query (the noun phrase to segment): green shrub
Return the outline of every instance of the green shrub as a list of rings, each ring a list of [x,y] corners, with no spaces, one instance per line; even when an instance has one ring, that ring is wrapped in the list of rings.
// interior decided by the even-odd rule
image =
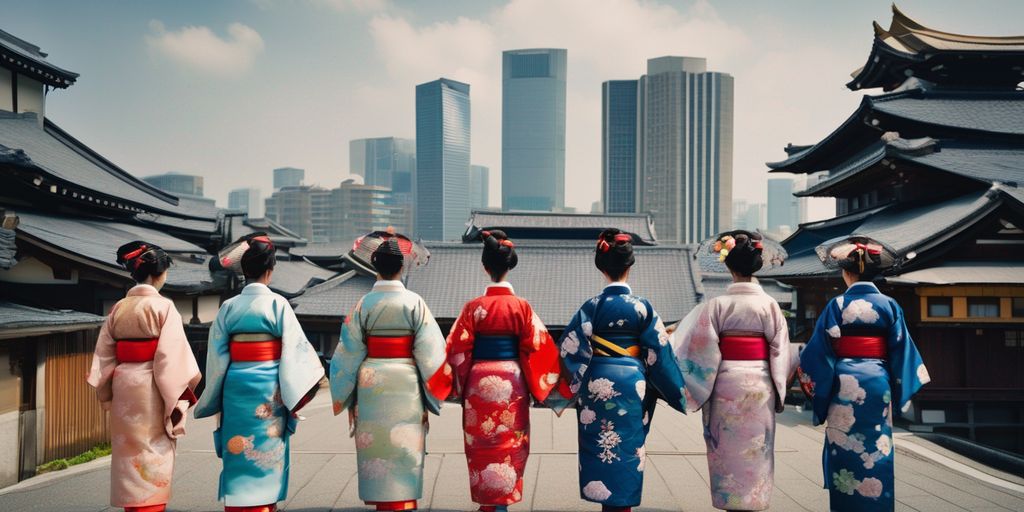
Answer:
[[[63,458],[54,460],[38,466],[36,473],[41,474],[66,469],[69,467],[91,461],[110,454],[112,446],[108,443],[100,443],[89,450],[83,453],[70,458]]]

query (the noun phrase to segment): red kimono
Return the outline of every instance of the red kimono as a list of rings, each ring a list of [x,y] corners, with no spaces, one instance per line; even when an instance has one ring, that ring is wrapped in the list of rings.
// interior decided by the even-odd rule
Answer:
[[[469,301],[464,307],[449,335],[449,363],[454,370],[455,378],[453,397],[462,401],[466,453],[468,461],[472,500],[482,505],[507,505],[521,501],[523,475],[529,451],[529,417],[530,397],[543,402],[559,381],[560,371],[558,350],[544,325],[526,300],[515,296],[512,288],[506,281],[488,287],[485,295]]]

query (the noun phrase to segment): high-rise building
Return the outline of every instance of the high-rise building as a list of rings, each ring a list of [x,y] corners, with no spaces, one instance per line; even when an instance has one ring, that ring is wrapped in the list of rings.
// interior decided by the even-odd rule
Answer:
[[[469,177],[469,192],[470,208],[474,210],[481,209],[485,209],[489,207],[489,168],[481,165],[471,165]]]
[[[330,194],[327,190],[320,187],[310,186],[286,186],[274,191],[272,195],[265,200],[265,216],[269,219],[273,220],[311,242],[326,242],[326,234],[327,230],[324,222],[323,215],[317,215],[314,219],[314,209],[320,210],[324,202],[324,196]]]
[[[143,177],[142,180],[163,191],[175,195],[182,195],[194,197],[203,197],[203,188],[204,178],[200,176],[171,172],[169,173]]]
[[[349,144],[350,173],[363,177],[365,185],[390,188],[389,205],[403,216],[392,218],[396,226],[405,226],[401,229],[409,229],[412,225],[413,206],[415,201],[416,144],[414,140],[394,137],[383,137],[352,140]]]
[[[314,243],[341,242],[347,243],[368,232],[393,226],[401,232],[408,227],[393,221],[397,218],[400,222],[404,217],[403,207],[392,205],[389,188],[360,184],[354,180],[346,180],[333,190],[315,186],[285,187],[274,192],[266,201],[266,217],[295,232],[309,241]]]
[[[502,209],[507,210],[524,210],[551,211],[564,209],[565,183],[565,143],[567,51],[563,49],[523,49],[503,51],[502,115]]]
[[[230,190],[228,198],[228,208],[232,210],[243,211],[250,218],[259,218],[263,216],[263,207],[260,190],[256,188],[239,188],[241,189]]]
[[[741,200],[737,200],[733,202],[733,218],[732,229],[742,229],[750,231],[765,230],[766,226],[766,205],[763,203],[751,203]]]
[[[469,216],[470,120],[470,85],[452,80],[442,78],[416,86],[416,151],[417,169],[414,232],[417,236],[427,240],[456,240],[463,234],[465,221]]]
[[[304,178],[304,169],[289,167],[282,167],[273,170],[273,188],[276,190],[287,187],[297,187],[302,185]]]
[[[779,233],[789,233],[796,229],[800,222],[800,209],[798,200],[794,195],[794,180],[790,178],[773,178],[768,180],[767,185],[767,228],[770,232]]]
[[[652,214],[660,241],[689,243],[699,242],[732,225],[733,77],[724,73],[706,71],[706,59],[668,56],[648,60],[647,74],[635,81],[621,80],[604,82],[602,195],[608,212],[625,212],[632,200],[635,212],[646,212]]]

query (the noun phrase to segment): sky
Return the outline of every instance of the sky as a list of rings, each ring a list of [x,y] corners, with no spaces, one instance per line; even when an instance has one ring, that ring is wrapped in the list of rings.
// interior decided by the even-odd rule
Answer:
[[[370,137],[415,137],[414,87],[442,76],[471,84],[472,162],[491,168],[490,204],[500,206],[501,128],[501,51],[515,48],[555,47],[568,49],[566,171],[566,205],[587,212],[600,195],[601,82],[640,77],[649,58],[672,55],[707,57],[709,70],[730,73],[735,79],[734,198],[751,202],[765,202],[768,161],[783,160],[786,143],[809,144],[820,140],[852,113],[864,93],[845,89],[850,73],[865,63],[872,43],[872,20],[887,28],[892,14],[889,0],[848,2],[794,1],[515,0],[505,1],[302,0],[148,1],[0,0],[4,13],[0,28],[40,46],[54,64],[82,74],[70,89],[49,92],[47,117],[137,177],[174,171],[205,176],[206,194],[225,207],[228,190],[251,185],[271,193],[271,169],[284,166],[306,168],[306,182],[333,188],[348,175],[348,140]],[[951,32],[982,35],[1010,35],[1023,33],[1024,1],[903,0],[898,4],[903,12],[927,26]],[[826,217],[830,211],[819,209],[811,217]]]

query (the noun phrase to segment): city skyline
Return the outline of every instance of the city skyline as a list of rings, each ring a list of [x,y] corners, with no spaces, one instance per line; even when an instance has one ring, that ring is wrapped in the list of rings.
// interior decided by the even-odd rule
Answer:
[[[413,136],[415,84],[443,74],[474,85],[474,162],[491,168],[491,204],[498,204],[500,175],[500,58],[504,48],[557,47],[569,49],[566,158],[567,204],[584,212],[599,198],[601,82],[641,75],[642,59],[667,54],[704,55],[736,78],[736,198],[764,201],[767,175],[763,162],[782,159],[781,146],[821,140],[862,97],[836,85],[833,76],[844,76],[862,65],[869,44],[862,36],[871,19],[883,19],[890,9],[888,0],[847,5],[794,4],[614,3],[595,10],[588,2],[457,3],[425,9],[407,2],[258,2],[238,0],[184,10],[171,6],[104,3],[11,5],[5,13],[19,36],[38,43],[60,65],[84,73],[74,89],[49,94],[47,115],[65,129],[88,134],[88,142],[130,172],[140,177],[176,169],[206,177],[207,194],[223,204],[230,189],[249,185],[271,190],[266,170],[283,165],[306,168],[308,183],[334,184],[347,175],[347,140],[384,135]],[[977,9],[949,10],[954,3],[906,0],[900,8],[931,26],[989,35],[1011,34],[1024,6],[1010,2],[987,2]],[[607,39],[607,31],[621,22],[627,34]],[[99,34],[91,29],[101,20],[108,28]],[[174,100],[154,103],[153,96]],[[313,84],[340,84],[327,89]],[[1003,16],[986,15],[997,9]]]

